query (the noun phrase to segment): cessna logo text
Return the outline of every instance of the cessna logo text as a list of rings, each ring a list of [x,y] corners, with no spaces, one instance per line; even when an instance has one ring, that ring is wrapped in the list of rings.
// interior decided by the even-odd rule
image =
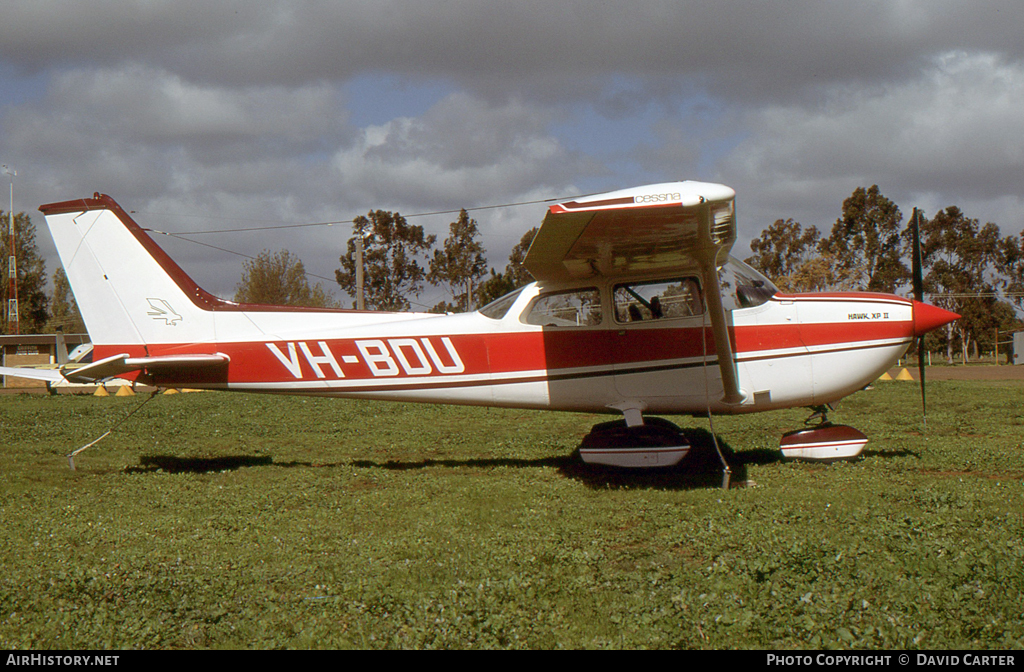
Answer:
[[[417,338],[364,339],[351,342],[355,352],[339,353],[346,344],[335,344],[338,353],[334,352],[326,341],[306,342],[286,342],[283,349],[277,343],[265,343],[266,347],[297,380],[304,377],[303,360],[317,378],[322,379],[332,374],[336,378],[345,378],[345,365],[365,365],[373,377],[390,377],[402,375],[419,376],[435,374],[457,374],[465,371],[465,365],[449,337]]]
[[[639,204],[646,204],[681,200],[681,195],[678,191],[673,193],[665,193],[644,195],[634,196],[634,203]]]

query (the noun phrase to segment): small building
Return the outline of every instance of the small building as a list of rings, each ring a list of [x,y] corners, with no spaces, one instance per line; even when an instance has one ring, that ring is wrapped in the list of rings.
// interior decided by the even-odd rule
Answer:
[[[90,342],[89,334],[18,334],[16,335],[0,335],[0,365],[9,367],[57,365],[62,357],[78,346]],[[47,384],[43,381],[11,376],[3,376],[3,387],[12,388],[45,388]]]

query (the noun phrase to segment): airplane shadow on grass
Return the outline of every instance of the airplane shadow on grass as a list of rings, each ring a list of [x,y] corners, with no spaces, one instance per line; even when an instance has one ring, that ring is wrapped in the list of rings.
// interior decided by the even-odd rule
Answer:
[[[230,471],[243,467],[266,466],[274,466],[273,459],[269,456],[228,456],[212,458],[203,458],[197,457],[189,458],[163,455],[141,456],[139,466],[125,468],[123,473],[150,473],[155,472],[178,473],[192,473],[197,474]]]
[[[722,461],[719,457],[712,434],[706,430],[689,428],[682,430],[691,447],[687,455],[676,466],[639,469],[629,469],[583,463],[577,449],[561,469],[562,473],[595,489],[653,489],[674,490],[720,488],[725,484]],[[744,487],[748,481],[747,465],[761,465],[781,461],[781,454],[777,451],[755,450],[738,453],[722,438],[718,436],[718,446],[730,470],[729,487]]]
[[[147,473],[161,471],[167,473],[217,473],[246,467],[311,468],[334,467],[353,467],[399,471],[439,467],[456,468],[515,468],[534,469],[542,467],[553,467],[566,477],[576,480],[594,489],[651,489],[673,490],[723,487],[722,467],[710,431],[686,428],[683,432],[692,447],[680,464],[670,467],[631,469],[585,464],[576,449],[571,454],[534,459],[498,458],[449,459],[427,459],[415,461],[390,460],[382,462],[371,460],[353,460],[348,462],[324,463],[299,461],[275,462],[271,456],[231,456],[212,458],[187,458],[163,455],[142,456],[139,466],[124,469],[125,473]],[[731,472],[731,488],[747,484],[747,466],[753,464],[768,464],[782,460],[778,451],[756,450],[737,453],[719,437],[719,445]]]

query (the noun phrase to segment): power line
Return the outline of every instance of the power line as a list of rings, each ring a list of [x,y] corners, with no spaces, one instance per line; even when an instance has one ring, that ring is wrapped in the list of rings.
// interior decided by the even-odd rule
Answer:
[[[251,227],[240,227],[223,229],[180,232],[173,234],[152,229],[143,229],[166,235],[199,235],[294,229],[315,227],[330,226],[341,224],[354,224],[354,219],[310,223],[286,224]],[[447,210],[426,212],[403,215],[404,219],[442,215],[457,214],[464,210],[471,212],[565,201],[577,199],[583,196],[560,197],[508,203]],[[135,210],[132,214],[138,214]]]
[[[179,234],[169,234],[151,229],[145,229],[143,230],[170,235],[194,235],[215,234],[247,232],[304,228],[311,227],[330,226],[337,224],[346,224],[353,223],[355,220],[344,220],[346,221],[309,223],[282,225],[276,225],[257,227],[243,227],[228,229],[179,232]]]
[[[928,296],[935,298],[1017,298],[1024,297],[1024,292],[1008,292],[1004,293],[990,292],[980,292],[976,293],[929,293]]]
[[[143,229],[149,232],[163,235],[187,242],[206,247],[237,256],[252,260],[257,260],[254,256],[226,248],[182,237],[190,234],[178,234],[161,231],[153,229]],[[336,282],[336,278],[329,278],[306,271],[307,276],[331,282]]]
[[[178,234],[161,231],[153,229],[144,229],[148,232],[167,236],[183,241],[192,243],[251,260],[256,260],[257,258],[251,255],[226,248],[183,237],[183,234]],[[305,270],[305,276],[329,282],[337,282],[337,278],[328,278]],[[412,305],[429,310],[431,307],[408,298],[406,300]]]
[[[239,227],[227,229],[184,232],[170,232],[149,228],[142,228],[147,232],[166,236],[251,260],[256,260],[254,256],[223,247],[201,242],[185,236],[279,230],[331,226],[338,224],[354,224],[354,219],[323,222],[275,225],[255,227]],[[579,196],[559,197],[456,209],[418,213],[402,216],[407,219],[411,218],[452,214],[457,214],[464,210],[471,212],[573,200],[584,197]],[[306,276],[329,282],[336,282],[336,278],[329,278],[306,271]],[[410,300],[411,304],[426,308],[428,306]],[[163,214],[142,212],[149,215],[168,216]],[[131,211],[132,214],[141,214],[136,211]]]
[[[251,260],[256,260],[255,256],[192,239],[184,236],[233,233],[248,233],[260,231],[283,230],[329,226],[340,224],[355,224],[355,218],[347,220],[293,224],[286,224],[252,227],[238,227],[226,229],[183,232],[174,233],[150,228],[143,228],[144,231],[165,236],[192,243]],[[407,219],[421,217],[456,214],[462,211],[472,212],[564,201],[582,198],[583,194],[577,196],[559,197],[447,210],[416,213],[402,216]],[[336,282],[336,278],[329,278],[306,271],[306,276],[329,282]],[[428,306],[410,300],[411,304],[426,308]],[[130,211],[134,214],[141,214],[136,211]],[[140,213],[154,215],[158,213]],[[158,216],[168,216],[162,213]]]

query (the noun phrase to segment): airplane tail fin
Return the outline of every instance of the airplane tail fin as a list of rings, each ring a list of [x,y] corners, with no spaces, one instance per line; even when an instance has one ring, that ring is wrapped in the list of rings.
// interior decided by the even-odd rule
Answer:
[[[42,205],[39,210],[44,214],[86,327],[94,343],[103,344],[134,345],[154,343],[189,343],[215,340],[215,323],[213,313],[219,306],[234,306],[202,290],[141,228],[113,199],[96,193],[93,198]]]

